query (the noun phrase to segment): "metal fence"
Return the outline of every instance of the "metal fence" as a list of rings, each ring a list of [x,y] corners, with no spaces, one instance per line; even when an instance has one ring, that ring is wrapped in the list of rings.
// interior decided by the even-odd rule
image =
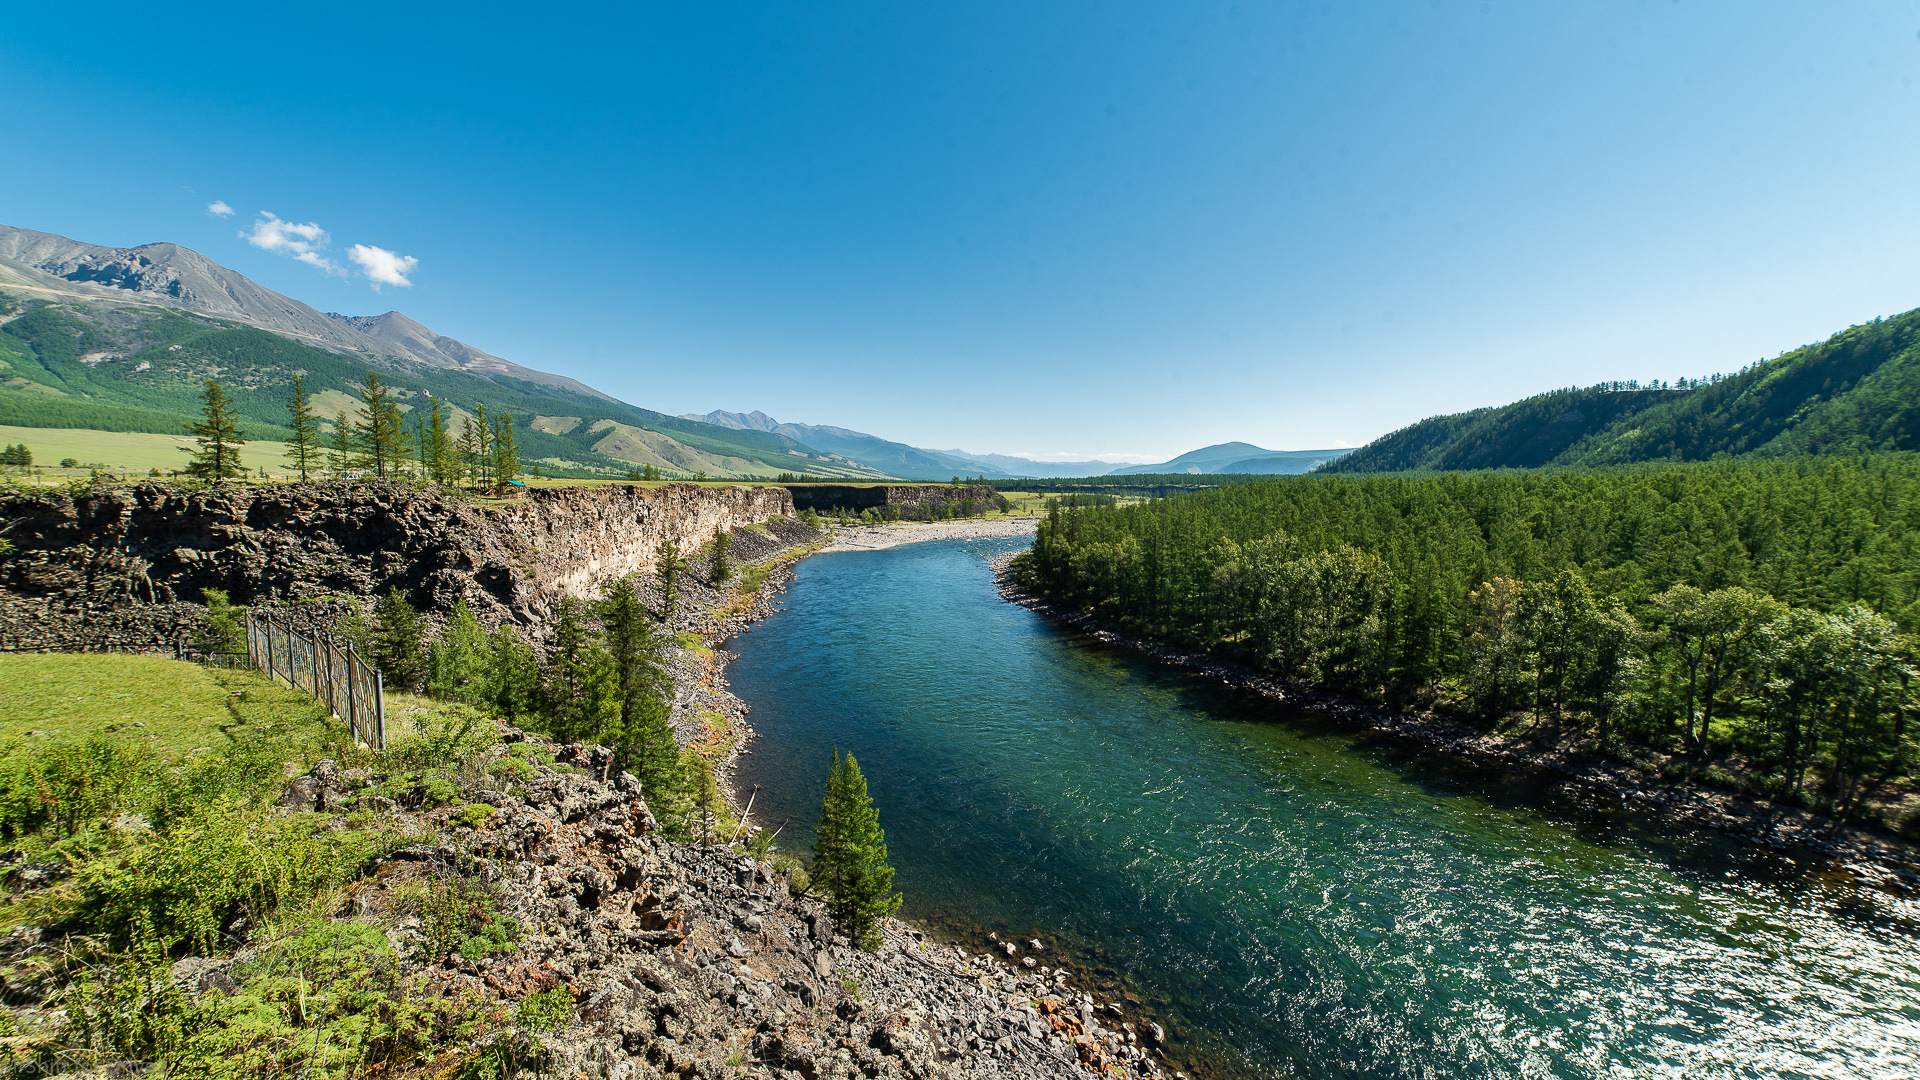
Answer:
[[[248,658],[254,667],[313,694],[348,724],[357,740],[378,750],[386,746],[383,679],[377,667],[358,655],[350,642],[342,642],[328,635],[307,636],[277,622],[268,612],[248,611],[246,629]]]

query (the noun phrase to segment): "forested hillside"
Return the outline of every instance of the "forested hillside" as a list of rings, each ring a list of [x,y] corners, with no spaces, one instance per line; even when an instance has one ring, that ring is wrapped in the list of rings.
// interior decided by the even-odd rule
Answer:
[[[1366,473],[1391,471],[1618,464],[1659,460],[1704,461],[1723,455],[1772,457],[1809,453],[1853,453],[1920,449],[1920,310],[1850,328],[1826,340],[1731,374],[1658,383],[1619,382],[1551,392],[1505,406],[1431,418],[1392,433],[1320,469],[1324,472]]]
[[[232,398],[250,438],[285,439],[292,377],[301,372],[321,418],[330,422],[340,410],[358,415],[356,389],[366,377],[368,361],[315,348],[260,329],[156,307],[49,302],[0,294],[0,424],[180,434],[183,421],[200,413],[204,379],[218,378]],[[634,466],[652,465],[677,475],[774,475],[786,471],[866,478],[877,472],[813,450],[776,433],[726,430],[495,372],[442,367],[387,356],[381,366],[406,411],[435,396],[449,403],[460,416],[482,403],[496,415],[505,410],[515,415],[523,458],[557,473],[620,474]],[[608,440],[614,425],[652,436]],[[539,417],[564,417],[567,424],[535,423]]]
[[[1150,637],[1223,654],[1298,680],[1495,719],[1516,714],[1559,722],[1608,744],[1623,738],[1705,759],[1732,753],[1751,765],[1779,793],[1848,805],[1872,782],[1908,775],[1916,765],[1916,639],[1920,623],[1920,455],[1897,454],[1590,470],[1371,477],[1312,476],[1233,485],[1132,506],[1055,509],[1018,565],[1024,582],[1045,597]]]

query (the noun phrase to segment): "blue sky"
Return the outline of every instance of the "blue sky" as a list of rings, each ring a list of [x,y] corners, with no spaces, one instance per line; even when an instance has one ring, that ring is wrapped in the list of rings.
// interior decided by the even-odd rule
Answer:
[[[116,245],[175,240],[319,308],[366,315],[396,307],[442,333],[662,411],[753,410],[946,449],[1153,460],[1232,438],[1282,450],[1358,443],[1430,414],[1496,403],[1560,385],[1726,371],[1875,316],[1919,307],[1920,7],[1913,3],[1662,0],[1381,0],[1371,3],[976,3],[531,6],[30,5],[0,23],[0,93],[11,165],[0,177],[0,222]]]

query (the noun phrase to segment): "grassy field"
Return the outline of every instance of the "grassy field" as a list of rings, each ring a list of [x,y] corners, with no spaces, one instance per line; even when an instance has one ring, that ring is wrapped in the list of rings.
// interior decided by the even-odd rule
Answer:
[[[310,695],[271,681],[254,671],[217,669],[160,657],[113,654],[0,654],[0,762],[48,745],[106,735],[143,740],[161,757],[176,758],[223,749],[248,735],[286,728],[298,743],[320,744],[338,732],[338,724]]]
[[[36,465],[50,467],[48,471],[58,473],[57,463],[66,457],[79,460],[82,474],[90,467],[99,467],[109,471],[145,474],[154,467],[165,472],[184,468],[189,456],[180,449],[194,446],[191,436],[56,428],[33,428],[0,425],[0,445],[26,444],[31,451]],[[251,442],[241,449],[241,461],[250,468],[265,467],[277,475],[286,472],[285,444],[276,442]]]

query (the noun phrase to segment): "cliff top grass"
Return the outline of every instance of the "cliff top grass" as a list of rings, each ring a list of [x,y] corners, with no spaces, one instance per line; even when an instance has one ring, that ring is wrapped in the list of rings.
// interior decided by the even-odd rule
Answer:
[[[20,654],[0,656],[0,763],[48,745],[106,735],[145,740],[159,756],[174,758],[224,750],[246,735],[282,729],[297,744],[322,744],[338,723],[310,696],[248,670],[210,668],[161,656],[97,654]]]

